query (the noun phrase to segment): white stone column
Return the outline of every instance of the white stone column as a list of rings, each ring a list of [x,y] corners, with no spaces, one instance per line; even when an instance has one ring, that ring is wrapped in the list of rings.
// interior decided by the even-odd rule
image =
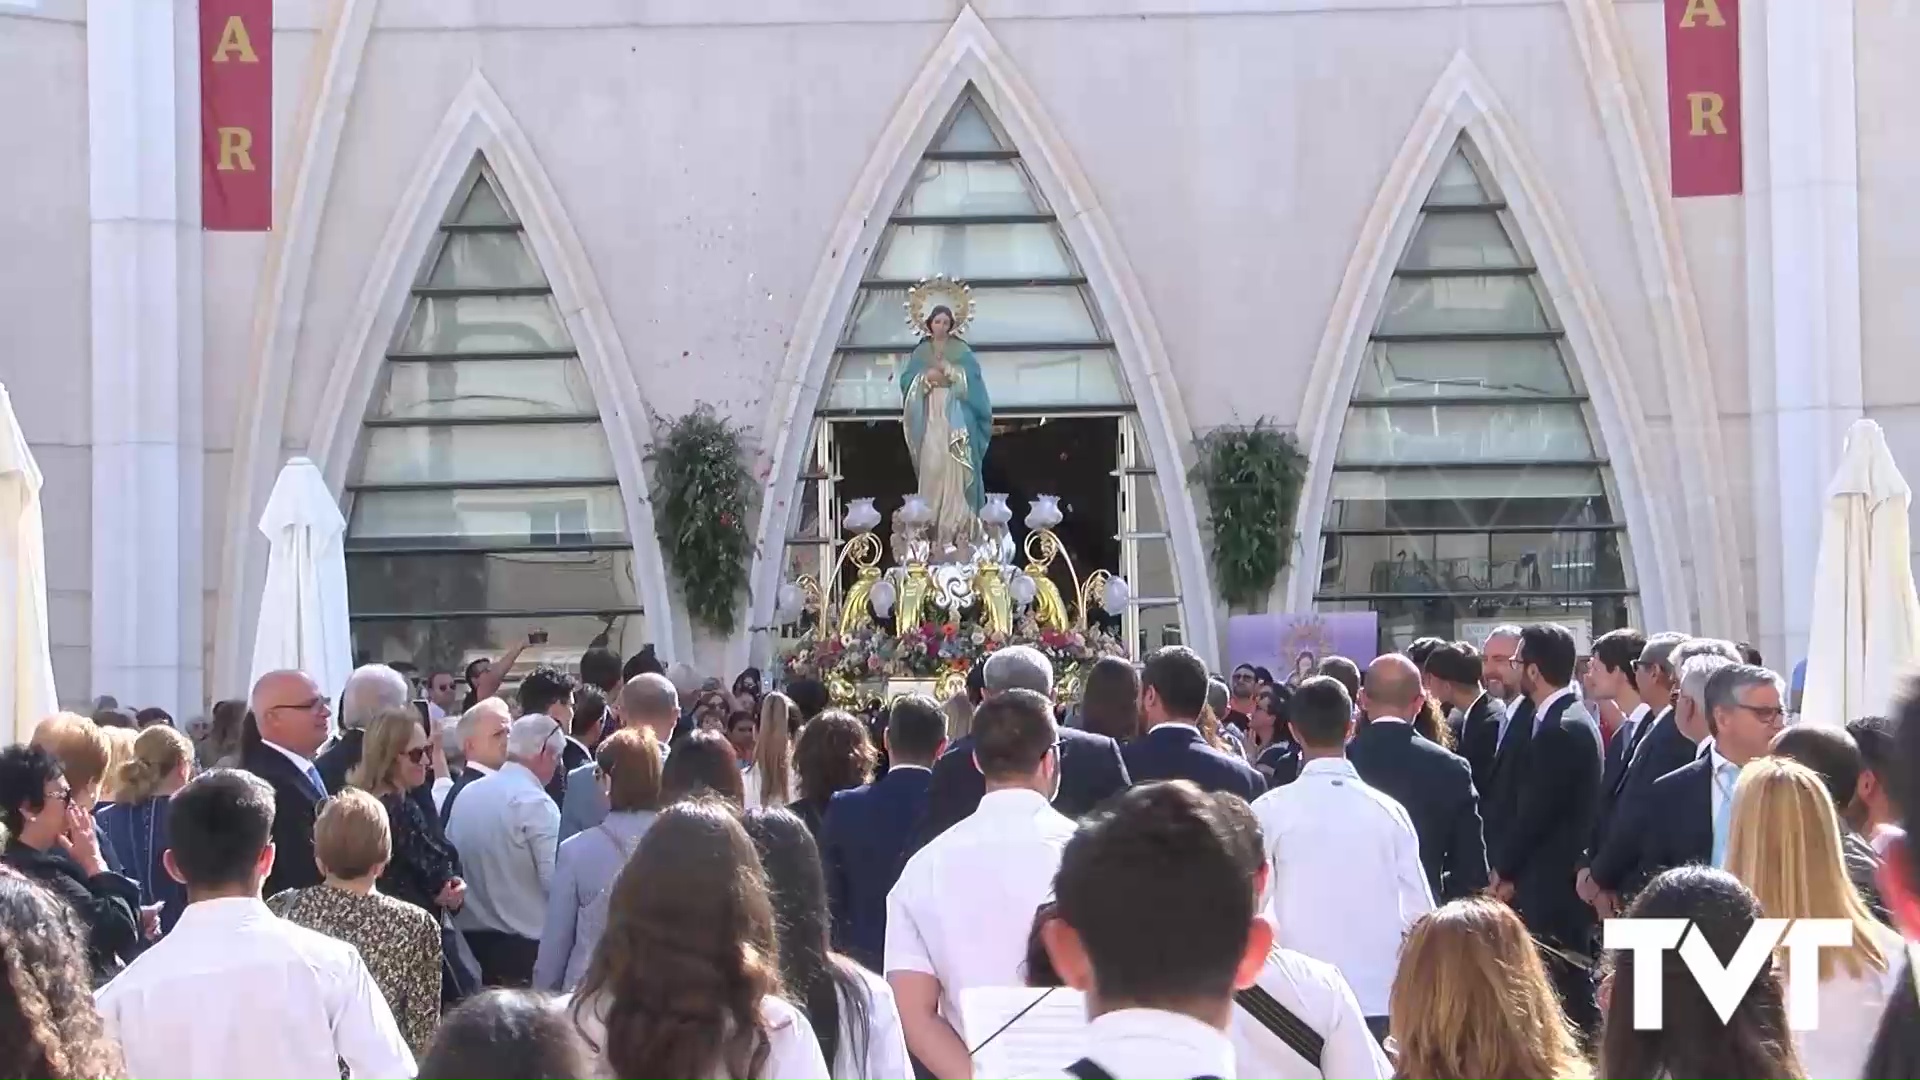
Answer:
[[[88,75],[91,231],[92,519],[91,690],[134,706],[159,705],[181,719],[203,708],[201,578],[201,288],[199,247],[197,6],[193,0],[88,0]]]
[[[1852,0],[1768,0],[1741,4],[1741,17],[1756,22],[1743,33],[1746,100],[1765,95],[1747,128],[1750,350],[1756,572],[1760,646],[1772,665],[1786,671],[1805,656],[1824,491],[1838,463],[1847,427],[1863,413],[1854,19]]]

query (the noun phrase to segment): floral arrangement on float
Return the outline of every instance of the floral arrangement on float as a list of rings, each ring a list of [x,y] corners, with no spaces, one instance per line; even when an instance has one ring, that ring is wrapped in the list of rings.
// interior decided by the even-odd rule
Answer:
[[[783,625],[807,623],[808,628],[780,658],[784,675],[820,677],[837,704],[854,706],[909,693],[928,693],[941,701],[962,690],[970,668],[996,649],[1017,643],[1039,649],[1055,667],[1057,699],[1077,699],[1087,667],[1104,656],[1127,656],[1126,644],[1094,618],[1095,609],[1116,616],[1125,611],[1132,595],[1124,579],[1101,569],[1082,580],[1053,530],[1063,518],[1055,495],[1035,498],[1026,520],[1025,565],[1015,564],[1005,494],[985,494],[979,542],[967,551],[932,554],[926,533],[932,511],[919,495],[908,496],[893,516],[894,566],[882,568],[882,544],[872,531],[882,520],[873,499],[852,499],[843,525],[850,535],[824,585],[805,574],[781,587],[774,621]],[[1058,559],[1072,588],[1072,603],[1050,576]]]

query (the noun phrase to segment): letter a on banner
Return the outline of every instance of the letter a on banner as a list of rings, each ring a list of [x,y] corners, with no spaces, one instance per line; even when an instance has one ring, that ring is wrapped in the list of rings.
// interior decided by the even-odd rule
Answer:
[[[1665,0],[1670,153],[1674,197],[1733,195],[1742,192],[1742,153],[1738,0]]]
[[[201,0],[199,33],[201,82],[202,228],[211,231],[267,231],[272,228],[273,200],[272,0]]]

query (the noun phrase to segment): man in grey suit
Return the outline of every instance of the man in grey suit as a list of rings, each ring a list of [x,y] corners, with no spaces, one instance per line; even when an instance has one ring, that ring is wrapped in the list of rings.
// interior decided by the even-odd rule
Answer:
[[[638,674],[624,684],[614,706],[624,728],[647,727],[653,731],[664,759],[673,730],[680,714],[678,693],[673,683],[661,674]],[[608,815],[608,803],[595,775],[596,763],[590,762],[568,772],[561,810],[560,840],[599,825]]]

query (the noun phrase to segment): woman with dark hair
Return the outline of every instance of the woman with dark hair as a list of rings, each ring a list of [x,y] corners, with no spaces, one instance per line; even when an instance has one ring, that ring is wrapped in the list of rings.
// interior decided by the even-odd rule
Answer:
[[[108,870],[92,817],[81,808],[68,784],[60,760],[39,746],[13,745],[0,750],[0,828],[7,838],[0,861],[67,901],[78,917],[95,984],[104,982],[139,950],[141,938],[137,909],[140,895],[134,883]]]
[[[1256,693],[1252,724],[1253,730],[1272,732],[1254,756],[1254,767],[1264,775],[1270,790],[1290,783],[1297,778],[1302,764],[1300,748],[1295,744],[1290,724],[1290,710],[1292,691],[1284,684],[1264,684]]]
[[[846,712],[830,710],[821,714],[803,728],[795,746],[794,764],[799,777],[800,798],[789,806],[806,824],[817,842],[821,825],[833,794],[861,786],[871,781],[877,754],[868,736],[866,725]]]
[[[79,943],[86,937],[69,906],[10,867],[0,866],[0,1076],[49,1080],[103,1080],[126,1075],[118,1046],[107,1034],[91,993],[87,961]]]
[[[757,668],[749,667],[742,670],[733,683],[734,708],[758,714],[760,703],[764,692],[761,673]]]
[[[1605,993],[1605,1017],[1599,1052],[1599,1076],[1627,1080],[1654,1077],[1736,1077],[1757,1080],[1790,1080],[1804,1076],[1787,1020],[1784,990],[1777,965],[1761,973],[1745,993],[1728,1021],[1722,1021],[1677,949],[1661,954],[1662,1024],[1655,1030],[1640,1030],[1634,1022],[1636,955],[1632,950],[1617,950]],[[1626,914],[1628,918],[1659,918],[1691,921],[1690,933],[1701,934],[1722,965],[1729,963],[1762,912],[1758,899],[1736,877],[1722,870],[1689,864],[1660,874],[1639,894]]]
[[[719,731],[697,730],[687,735],[666,754],[661,778],[661,805],[668,805],[707,796],[723,798],[736,809],[743,807],[744,789],[741,771],[731,743]]]
[[[521,990],[493,989],[474,996],[450,1012],[441,1023],[428,1050],[419,1060],[418,1075],[439,1080],[484,1080],[510,1076],[519,1080],[581,1080],[592,1075],[585,1047],[564,1012],[544,995]]]
[[[830,952],[828,907],[824,877],[817,846],[803,822],[789,810],[773,808],[751,811],[743,822],[759,853],[776,917],[781,977],[790,997],[804,1008],[835,1080],[906,1080],[913,1075],[895,999],[886,981],[846,957]]]
[[[248,715],[247,701],[229,698],[215,703],[212,709],[210,728],[205,742],[197,747],[200,768],[238,767]]]
[[[428,762],[436,756],[437,743],[423,730],[417,710],[406,706],[380,712],[366,727],[361,760],[348,775],[349,783],[375,796],[387,810],[391,832],[391,858],[377,880],[381,892],[417,906],[438,917],[442,911],[456,912],[464,903],[465,885],[459,874],[458,856],[439,829],[429,822],[420,801],[407,795],[426,781]]]
[[[1124,744],[1139,734],[1140,684],[1139,674],[1131,662],[1119,657],[1102,657],[1088,670],[1083,687],[1079,710],[1079,727],[1096,734],[1104,735]]]
[[[829,1075],[816,1037],[799,1010],[782,998],[774,915],[756,850],[732,809],[710,800],[674,804],[661,812],[612,888],[606,927],[568,1011],[603,1076],[823,1080]]]

